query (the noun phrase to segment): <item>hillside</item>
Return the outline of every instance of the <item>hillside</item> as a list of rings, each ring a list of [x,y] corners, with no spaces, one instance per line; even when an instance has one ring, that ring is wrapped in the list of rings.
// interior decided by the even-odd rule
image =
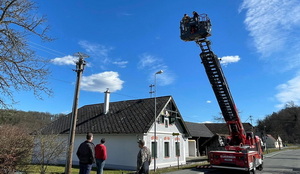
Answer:
[[[21,127],[26,128],[30,131],[33,131],[38,129],[49,123],[54,120],[63,115],[64,114],[52,114],[44,112],[27,111],[29,112],[14,110],[6,110],[0,109],[0,125],[7,125],[5,124],[12,125],[16,125]]]
[[[284,143],[300,143],[300,107],[297,106],[292,103],[293,104],[287,104],[285,108],[279,111],[266,116],[264,120],[258,120],[258,124],[257,126],[258,130],[259,130],[268,134],[270,134],[276,137],[279,135],[282,139]]]

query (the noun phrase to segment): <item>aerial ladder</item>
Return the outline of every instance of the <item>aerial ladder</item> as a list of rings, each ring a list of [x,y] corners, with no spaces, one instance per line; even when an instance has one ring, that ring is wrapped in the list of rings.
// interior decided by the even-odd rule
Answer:
[[[227,138],[224,151],[210,151],[208,156],[210,164],[214,168],[232,169],[245,171],[249,173],[255,173],[256,169],[262,170],[263,166],[263,157],[261,145],[261,140],[258,136],[254,136],[253,132],[245,132],[243,125],[240,119],[239,114],[233,99],[227,82],[225,77],[218,57],[214,53],[211,48],[211,42],[206,38],[211,36],[211,22],[206,14],[200,14],[195,17],[182,19],[180,23],[180,36],[183,41],[195,41],[202,51],[200,57],[210,83],[229,131],[229,135]]]

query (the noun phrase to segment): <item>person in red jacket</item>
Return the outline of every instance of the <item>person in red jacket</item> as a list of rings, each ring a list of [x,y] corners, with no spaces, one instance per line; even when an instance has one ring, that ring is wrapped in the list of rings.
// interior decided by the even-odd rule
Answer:
[[[103,169],[105,165],[105,161],[107,158],[107,152],[105,144],[104,146],[105,142],[105,138],[102,138],[100,142],[101,142],[101,144],[97,144],[95,148],[95,154],[97,169],[97,174],[103,174]]]

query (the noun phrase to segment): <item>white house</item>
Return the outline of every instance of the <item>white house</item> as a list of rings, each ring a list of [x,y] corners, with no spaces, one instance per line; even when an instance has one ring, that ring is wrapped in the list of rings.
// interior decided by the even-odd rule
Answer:
[[[283,144],[281,139],[278,135],[278,137],[276,140],[272,135],[268,134],[267,133],[266,142],[266,147],[269,148],[279,148],[279,149],[283,147]]]
[[[172,96],[156,97],[156,114],[154,113],[155,109],[155,98],[151,98],[113,102],[107,102],[99,104],[87,105],[78,109],[78,116],[75,139],[73,157],[73,164],[77,165],[79,162],[76,153],[78,147],[85,139],[87,131],[94,133],[94,145],[98,144],[101,138],[105,138],[107,147],[108,157],[105,168],[119,169],[136,170],[136,160],[139,149],[137,142],[140,139],[145,140],[146,146],[150,148],[153,159],[156,155],[156,167],[159,168],[174,166],[178,164],[185,164],[188,153],[188,138],[190,135]],[[71,114],[66,115],[53,122],[42,130],[42,134],[60,134],[62,138],[67,140],[70,128],[70,124]],[[65,164],[66,157],[60,159],[60,164]],[[152,170],[154,166],[154,158],[149,168]],[[156,138],[155,135],[154,126],[156,123]],[[157,145],[157,152],[153,151]]]

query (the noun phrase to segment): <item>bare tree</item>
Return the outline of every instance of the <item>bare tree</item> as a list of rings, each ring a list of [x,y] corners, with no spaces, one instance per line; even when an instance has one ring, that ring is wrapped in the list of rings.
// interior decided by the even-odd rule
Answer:
[[[47,86],[47,76],[50,72],[46,66],[48,62],[40,58],[36,58],[34,50],[31,49],[28,44],[29,40],[29,36],[37,37],[43,41],[52,41],[46,34],[49,28],[48,26],[45,26],[46,19],[44,16],[40,17],[36,15],[37,7],[35,3],[29,0],[0,0],[0,64],[1,68],[0,73],[0,93],[3,95],[0,98],[0,107],[6,108],[15,102],[13,94],[13,91],[22,91],[20,90],[32,91],[37,98],[42,98],[41,94],[45,93],[50,96],[51,91]]]
[[[213,118],[214,122],[221,123],[225,123],[224,117],[223,116],[221,112],[220,111],[219,116],[214,115]]]
[[[42,174],[46,173],[47,169],[47,168],[50,164],[54,164],[59,160],[61,160],[64,156],[66,152],[67,148],[67,140],[62,138],[59,134],[55,134],[43,135],[41,133],[37,133],[35,137],[35,140],[33,154],[33,162],[39,165],[39,169],[41,174]]]

